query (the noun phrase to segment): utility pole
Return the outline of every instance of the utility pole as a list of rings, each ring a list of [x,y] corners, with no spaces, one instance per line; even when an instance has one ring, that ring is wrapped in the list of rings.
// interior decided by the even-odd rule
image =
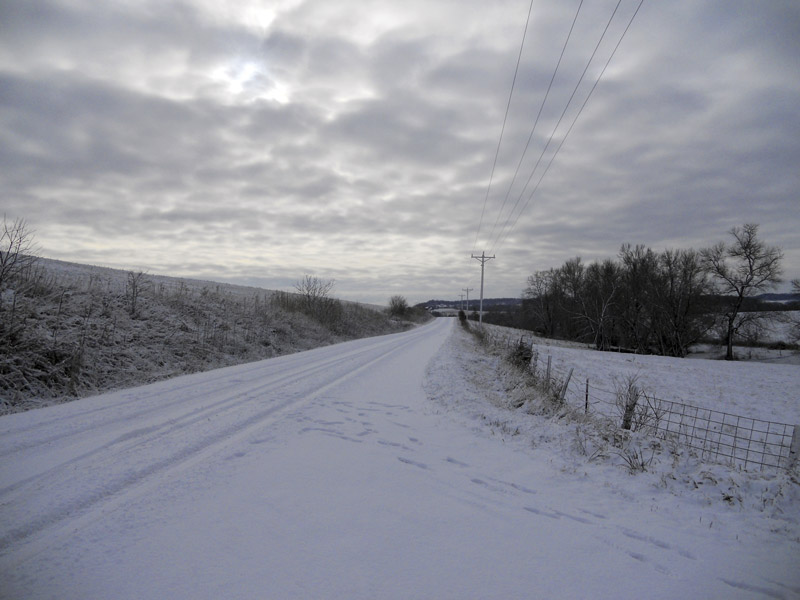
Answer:
[[[485,251],[482,251],[481,256],[476,256],[472,253],[471,257],[480,261],[481,265],[481,284],[480,293],[479,316],[479,324],[482,329],[482,308],[484,288],[484,270],[485,264],[488,260],[495,259],[495,254],[490,257],[485,256]]]
[[[460,304],[461,310],[463,310],[464,304],[464,294],[459,294],[460,298]]]
[[[466,305],[467,318],[468,318],[469,306],[469,291],[473,291],[475,289],[473,288],[462,288],[462,291],[465,291],[466,293],[467,304]]]

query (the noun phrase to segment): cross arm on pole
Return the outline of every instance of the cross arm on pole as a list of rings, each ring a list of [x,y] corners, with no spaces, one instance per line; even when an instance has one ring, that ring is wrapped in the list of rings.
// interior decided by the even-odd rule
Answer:
[[[484,279],[484,273],[485,263],[492,259],[495,259],[495,255],[488,257],[485,255],[485,251],[482,251],[481,255],[477,256],[474,254],[471,255],[472,258],[478,260],[481,264],[481,284],[480,293],[479,316],[479,324],[482,329],[482,313],[483,315],[482,306],[483,301]]]

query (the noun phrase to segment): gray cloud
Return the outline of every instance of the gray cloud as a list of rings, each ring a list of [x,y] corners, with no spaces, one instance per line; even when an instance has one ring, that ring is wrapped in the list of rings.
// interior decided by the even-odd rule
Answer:
[[[536,3],[490,194],[484,201],[528,3],[417,2],[237,3],[236,8],[213,2],[71,2],[37,1],[0,6],[0,187],[4,213],[27,218],[49,257],[281,287],[308,272],[336,278],[342,296],[379,301],[398,291],[415,300],[453,295],[476,282],[480,269],[470,257],[482,212],[484,217],[477,246],[497,253],[489,272],[489,295],[517,295],[530,271],[556,266],[578,253],[588,260],[615,255],[623,241],[655,247],[702,247],[723,238],[730,227],[755,220],[767,242],[785,248],[787,276],[800,277],[797,198],[800,181],[800,77],[800,10],[794,2],[646,3],[535,195],[530,195],[637,3],[626,0],[525,194],[519,195],[616,3],[605,0],[586,1],[515,186],[508,187],[546,90],[577,3]],[[513,230],[500,236],[514,204]]]

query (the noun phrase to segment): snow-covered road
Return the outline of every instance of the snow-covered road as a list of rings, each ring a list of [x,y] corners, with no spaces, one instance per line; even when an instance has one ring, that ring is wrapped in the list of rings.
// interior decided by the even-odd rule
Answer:
[[[787,543],[726,544],[728,532],[695,534],[695,523],[682,526],[669,505],[661,515],[655,503],[623,497],[617,485],[606,489],[536,461],[519,446],[481,435],[427,396],[423,384],[428,368],[429,390],[457,384],[453,365],[430,366],[448,346],[454,320],[442,319],[407,333],[356,341],[261,362],[218,370],[0,418],[0,597],[5,598],[643,598],[792,597],[800,591],[791,569],[798,557],[785,555]]]

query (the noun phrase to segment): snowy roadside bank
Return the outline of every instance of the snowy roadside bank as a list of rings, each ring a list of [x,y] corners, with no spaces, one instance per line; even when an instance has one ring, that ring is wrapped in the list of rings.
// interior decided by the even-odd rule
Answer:
[[[563,410],[554,415],[540,414],[545,408],[535,399],[518,409],[509,408],[510,401],[533,391],[522,389],[519,373],[500,356],[486,352],[472,336],[458,327],[454,331],[443,350],[428,367],[425,389],[443,411],[465,424],[478,435],[491,438],[515,447],[535,461],[549,464],[553,472],[610,492],[620,501],[620,511],[629,503],[652,507],[681,523],[709,524],[726,539],[752,538],[789,544],[796,556],[800,549],[800,485],[796,474],[780,469],[749,472],[699,460],[682,447],[670,447],[634,433],[626,443],[619,443],[605,423],[584,417],[580,411]],[[644,452],[649,460],[645,471],[633,471],[624,455],[628,447]],[[679,371],[671,371],[676,378],[682,377]],[[572,357],[578,365],[580,357]]]
[[[33,269],[0,296],[0,414],[28,410],[191,373],[262,360],[354,339],[398,332],[414,326],[390,317],[385,310],[326,297],[324,318],[297,300],[300,295],[243,286],[154,275],[41,259]]]
[[[579,344],[537,337],[526,331],[488,325],[487,331],[515,342],[521,337],[534,342],[541,365],[551,356],[553,369],[563,374],[574,368],[573,378],[566,397],[576,407],[583,406],[583,384],[588,378],[592,388],[602,388],[613,391],[615,379],[635,374],[641,386],[654,396],[671,401],[686,403],[705,408],[771,421],[778,421],[800,425],[800,367],[793,364],[776,364],[752,361],[730,361],[696,358],[683,358],[598,351]]]

